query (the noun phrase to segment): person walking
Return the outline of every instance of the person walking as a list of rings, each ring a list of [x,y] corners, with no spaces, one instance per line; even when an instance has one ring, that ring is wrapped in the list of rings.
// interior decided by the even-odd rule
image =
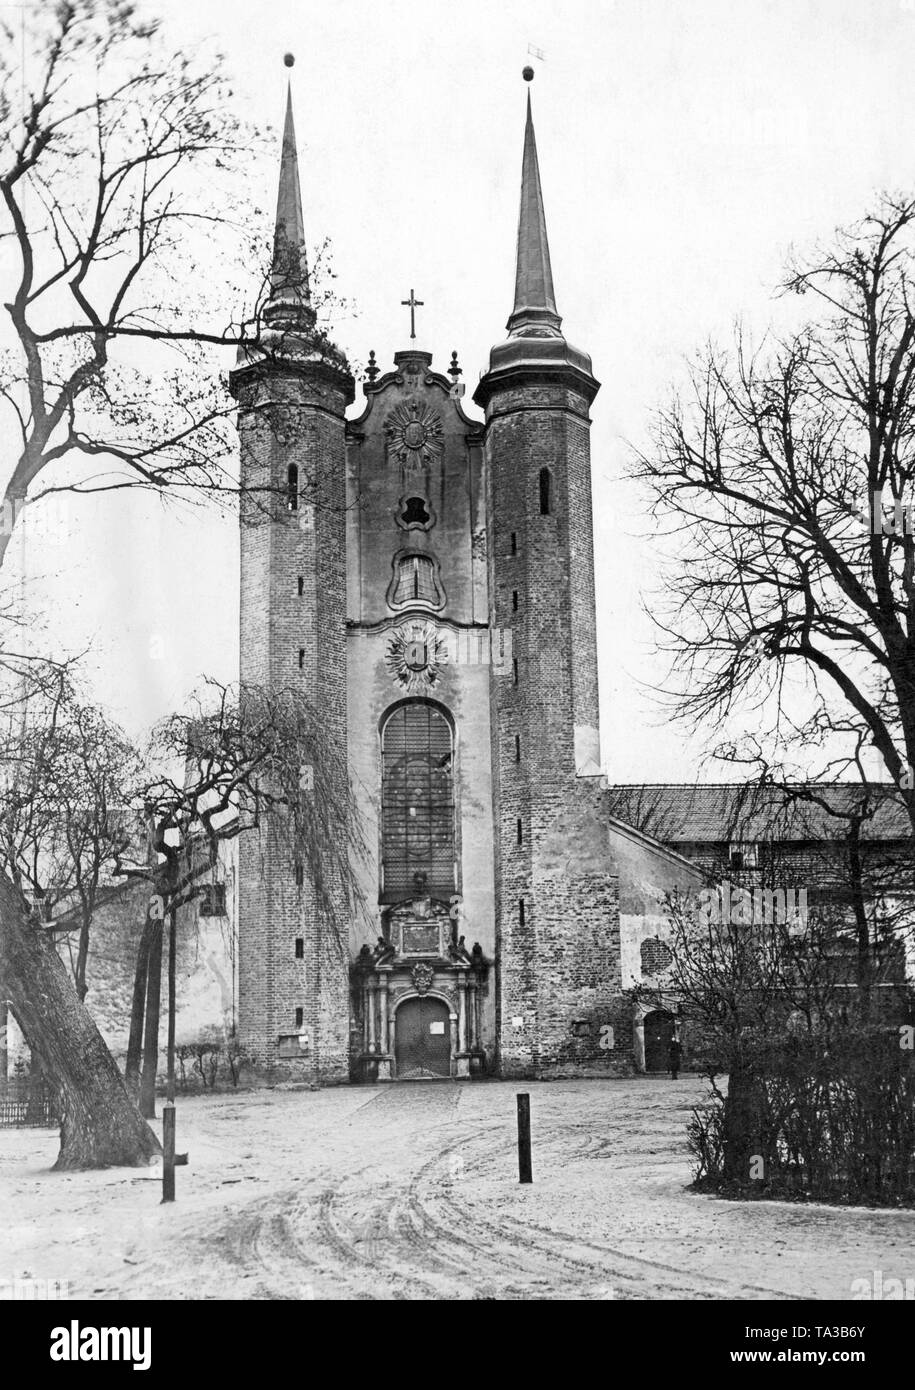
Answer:
[[[674,1081],[678,1079],[682,1053],[682,1044],[677,1036],[671,1038],[668,1050],[668,1071]]]

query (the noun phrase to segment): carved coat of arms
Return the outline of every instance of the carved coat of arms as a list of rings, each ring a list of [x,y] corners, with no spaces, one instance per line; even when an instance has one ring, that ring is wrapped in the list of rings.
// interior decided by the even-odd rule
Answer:
[[[432,986],[434,975],[432,967],[425,963],[418,963],[413,967],[412,974],[413,985],[418,994],[422,995],[428,992]]]

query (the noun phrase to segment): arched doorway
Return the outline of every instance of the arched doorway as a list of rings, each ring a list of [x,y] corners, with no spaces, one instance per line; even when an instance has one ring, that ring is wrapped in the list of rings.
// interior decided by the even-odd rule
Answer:
[[[451,1074],[450,1010],[441,999],[424,995],[404,1000],[397,1009],[395,1017],[395,1058],[397,1079],[448,1078]]]
[[[644,1043],[645,1069],[646,1073],[657,1072],[666,1072],[668,1068],[668,1050],[673,1035],[674,1018],[667,1010],[656,1010],[647,1014],[644,1019]]]

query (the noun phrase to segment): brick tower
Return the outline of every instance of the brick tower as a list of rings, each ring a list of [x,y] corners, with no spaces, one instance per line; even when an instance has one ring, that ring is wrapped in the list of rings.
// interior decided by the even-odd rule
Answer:
[[[500,1069],[504,1075],[541,1075],[608,1070],[608,1032],[601,1025],[616,1014],[621,986],[616,881],[607,871],[607,830],[602,828],[588,408],[599,390],[588,355],[566,342],[556,308],[530,99],[528,94],[518,235],[515,298],[506,341],[495,346],[473,399],[486,412],[487,510],[491,620],[495,640],[511,640],[512,661],[492,670],[491,687],[496,872],[497,1030]]]
[[[258,350],[241,350],[229,383],[237,401],[241,456],[241,685],[300,690],[320,710],[327,730],[345,748],[347,734],[346,707],[345,409],[354,400],[354,382],[342,354],[316,330],[304,244],[304,229],[290,91],[284,129],[272,269]],[[294,845],[270,830],[243,833],[239,848],[239,1040],[261,1071],[328,1082],[348,1080],[349,1014],[347,907],[341,900],[331,913],[322,912]]]

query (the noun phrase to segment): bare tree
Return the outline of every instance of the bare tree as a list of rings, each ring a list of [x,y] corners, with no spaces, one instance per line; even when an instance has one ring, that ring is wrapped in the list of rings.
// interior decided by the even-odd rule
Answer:
[[[235,155],[245,140],[224,99],[228,88],[219,66],[201,66],[157,43],[157,25],[140,20],[133,5],[115,0],[64,0],[30,15],[33,85],[22,108],[17,91],[16,44],[6,31],[0,61],[0,132],[6,152],[0,170],[0,203],[6,215],[3,230],[18,263],[5,305],[19,352],[7,354],[0,389],[19,434],[19,454],[4,493],[4,547],[36,478],[61,458],[92,464],[63,483],[78,490],[190,481],[225,464],[228,442],[218,427],[226,413],[203,374],[193,372],[203,342],[222,342],[225,326],[206,322],[204,304],[176,272],[192,270],[199,229],[229,220],[232,209],[202,206],[198,189],[219,180],[220,164]],[[150,358],[155,344],[183,347],[182,359]]]
[[[831,718],[824,701],[819,707],[816,721],[807,722],[804,740],[791,722],[772,743],[795,756],[789,773],[783,762],[772,762],[759,736],[752,734],[719,750],[719,756],[753,774],[753,779],[730,788],[733,821],[729,838],[756,840],[765,872],[777,879],[791,873],[813,889],[819,898],[845,910],[836,920],[855,948],[856,1009],[865,1020],[870,1013],[872,987],[883,977],[887,960],[905,949],[915,930],[915,863],[911,851],[911,821],[901,791],[891,783],[869,780],[865,766],[866,734],[838,718]],[[852,746],[848,751],[815,761],[825,745],[834,740],[840,726]]]
[[[783,290],[808,297],[814,311],[805,327],[753,350],[740,335],[731,353],[710,347],[693,369],[690,392],[661,414],[652,447],[639,459],[635,472],[650,484],[658,516],[669,523],[678,547],[665,585],[669,602],[660,620],[674,658],[673,698],[680,713],[696,725],[737,717],[757,727],[773,762],[786,751],[825,746],[853,762],[862,730],[887,769],[915,827],[915,536],[903,509],[911,506],[915,412],[915,308],[912,299],[914,201],[887,197],[859,225],[837,235],[834,245],[789,268]]]
[[[74,866],[62,811],[53,799],[53,781],[66,765],[66,758],[57,759],[58,743],[67,742],[74,711],[68,700],[67,675],[33,666],[36,681],[23,714],[11,699],[7,712],[17,716],[0,764],[4,787],[4,810],[0,838],[0,855],[4,861],[0,879],[0,980],[30,1049],[35,1066],[49,1078],[59,1094],[62,1110],[61,1146],[56,1167],[75,1168],[144,1163],[159,1151],[158,1142],[132,1103],[108,1049],[54,945],[53,912],[82,883],[89,904],[93,900],[92,878],[108,864],[113,867],[120,849],[119,831],[102,833],[102,862],[92,865],[93,845],[80,839],[80,862]]]
[[[844,1020],[847,998],[841,973],[837,973],[835,947],[843,929],[842,916],[832,908],[805,912],[782,911],[774,898],[763,911],[751,887],[726,886],[710,878],[708,888],[696,894],[674,891],[666,896],[670,961],[661,979],[637,986],[633,996],[652,1007],[670,1008],[674,1002],[692,1037],[693,1059],[701,1063],[723,1112],[724,1176],[746,1182],[755,1142],[757,1087],[755,1054],[766,1039],[783,1037],[792,1025],[821,1039],[826,1047],[831,1030]],[[727,1075],[727,1092],[720,1090],[718,1078]]]
[[[155,1113],[163,923],[186,903],[200,895],[202,883],[218,861],[220,844],[241,834],[262,831],[286,843],[298,855],[315,889],[318,907],[342,955],[349,949],[339,923],[362,908],[352,861],[364,852],[361,814],[350,789],[345,752],[329,734],[320,714],[298,690],[233,689],[210,680],[190,711],[165,720],[153,733],[148,758],[151,765],[173,769],[145,782],[135,793],[148,830],[144,862],[122,862],[118,872],[148,884],[150,895],[136,969],[126,1072],[128,1087],[139,1094],[141,1112],[149,1118]]]
[[[774,782],[771,778],[727,789],[733,837],[754,842],[758,852],[752,865],[739,868],[711,860],[705,864],[706,888],[697,892],[674,891],[666,896],[668,963],[658,976],[636,987],[633,995],[648,1006],[677,1010],[691,1038],[691,1057],[705,1068],[719,1112],[724,1179],[747,1182],[749,1154],[758,1154],[763,1093],[759,1058],[783,1050],[790,1057],[794,1034],[806,1036],[810,1054],[828,1056],[836,1037],[867,1039],[906,1016],[904,937],[913,930],[913,881],[907,819],[890,784],[800,782],[790,785]],[[883,1009],[871,1008],[877,987],[886,987]],[[728,1076],[726,1093],[717,1083],[723,1073]]]
[[[609,787],[607,793],[607,804],[610,814],[643,833],[663,842],[671,839],[675,823],[671,810],[668,788],[662,785],[620,784]]]
[[[217,54],[192,58],[168,48],[157,23],[144,20],[130,0],[60,0],[28,14],[32,85],[23,104],[19,95],[18,44],[5,27],[0,53],[0,236],[8,241],[14,281],[3,296],[15,346],[0,361],[0,395],[18,451],[0,503],[0,561],[25,506],[54,491],[93,492],[145,487],[191,496],[232,496],[238,493],[233,403],[225,386],[223,348],[282,351],[284,333],[262,334],[262,311],[278,288],[277,247],[271,269],[264,217],[244,201],[246,162],[263,146],[258,134],[236,119],[230,86]],[[326,243],[308,267],[302,246],[286,257],[288,277],[298,277],[313,313],[313,350],[330,350],[320,322],[333,298]]]
[[[34,699],[14,711],[7,731],[3,804],[0,810],[0,866],[17,889],[30,899],[43,921],[56,927],[63,912],[77,917],[76,944],[70,960],[79,999],[86,999],[90,932],[100,889],[108,882],[132,838],[124,798],[138,773],[136,753],[123,734],[95,707],[80,701],[68,672],[57,669],[53,688],[40,690],[37,712]]]
[[[805,881],[812,884],[818,900],[826,905],[836,947],[854,943],[855,1015],[866,1023],[871,1017],[874,987],[885,978],[887,968],[905,949],[915,930],[915,866],[907,837],[908,819],[902,819],[898,793],[891,785],[867,782],[858,756],[859,782],[830,783],[823,780],[769,784],[767,789],[777,825],[792,824],[792,838],[804,841],[806,829],[807,848],[801,869]],[[786,862],[777,830],[769,836],[769,873],[783,878]]]
[[[231,401],[221,376],[219,352],[228,345],[266,355],[284,350],[282,325],[261,334],[261,311],[281,289],[305,297],[311,310],[309,353],[330,351],[319,319],[332,295],[315,294],[302,248],[279,247],[283,229],[278,227],[271,271],[258,211],[235,198],[246,158],[257,152],[257,134],[233,119],[231,94],[218,57],[174,52],[128,0],[62,0],[26,10],[29,88],[20,98],[19,44],[4,26],[0,56],[0,230],[13,274],[3,297],[13,344],[0,358],[0,399],[5,437],[16,442],[0,505],[0,563],[24,507],[54,491],[86,492],[141,487],[182,495],[232,496],[238,492]],[[0,966],[7,993],[36,1055],[59,1080],[73,1103],[59,1163],[72,1166],[144,1161],[156,1143],[132,1106],[125,1113],[117,1096],[116,1069],[78,995],[66,998],[66,972],[45,937],[32,930],[31,907],[8,878],[0,895]],[[240,287],[252,284],[251,265],[265,267],[250,305]],[[282,261],[294,283],[284,287]]]

